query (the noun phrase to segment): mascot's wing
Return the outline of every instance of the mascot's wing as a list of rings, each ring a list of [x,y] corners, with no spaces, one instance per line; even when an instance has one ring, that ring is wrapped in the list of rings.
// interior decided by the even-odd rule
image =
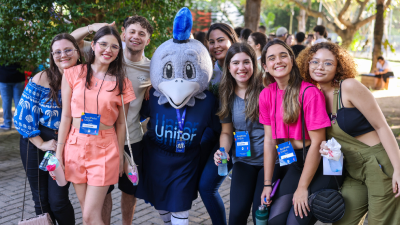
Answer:
[[[189,106],[193,107],[195,104],[195,98],[201,99],[205,99],[206,98],[206,94],[203,92],[202,92],[198,94],[193,97],[191,97],[187,104]]]
[[[153,95],[156,97],[159,97],[158,104],[161,105],[167,103],[168,103],[168,99],[161,93],[157,91],[154,91]]]
[[[200,93],[195,96],[195,97],[199,99],[205,99],[206,98],[206,94],[203,92]]]

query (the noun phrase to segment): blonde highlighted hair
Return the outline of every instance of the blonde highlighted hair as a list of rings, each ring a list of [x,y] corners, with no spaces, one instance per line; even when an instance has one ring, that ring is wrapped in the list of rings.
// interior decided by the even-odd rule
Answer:
[[[301,76],[299,68],[297,65],[293,51],[286,43],[276,38],[275,40],[268,42],[262,51],[262,55],[261,59],[262,65],[266,65],[266,59],[267,61],[266,55],[269,48],[274,45],[281,45],[287,50],[293,64],[292,69],[289,74],[290,77],[285,92],[283,102],[283,107],[284,111],[283,120],[285,124],[290,124],[295,123],[298,119],[300,115],[300,108],[301,106],[299,100],[299,94],[301,86],[303,79]],[[270,74],[266,72],[264,77],[263,82],[266,87],[275,82],[275,78]]]

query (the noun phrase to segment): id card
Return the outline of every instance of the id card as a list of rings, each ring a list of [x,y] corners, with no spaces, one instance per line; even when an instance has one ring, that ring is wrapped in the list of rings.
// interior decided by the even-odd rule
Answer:
[[[297,161],[297,158],[293,148],[290,142],[290,141],[277,145],[277,150],[279,158],[280,166],[285,166]]]
[[[176,145],[176,153],[185,153],[185,141],[181,140],[177,140]]]
[[[101,115],[94,114],[88,113],[83,113],[81,117],[81,121],[79,133],[86,134],[94,135],[98,135],[99,132],[100,120]]]
[[[235,143],[236,149],[236,157],[249,157],[251,156],[250,145],[250,140],[249,133],[246,131],[240,131],[238,132],[234,132]]]

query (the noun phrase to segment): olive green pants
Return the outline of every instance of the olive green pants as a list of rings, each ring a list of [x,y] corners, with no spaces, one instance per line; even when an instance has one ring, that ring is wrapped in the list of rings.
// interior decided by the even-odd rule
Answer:
[[[393,173],[393,168],[386,152],[381,144],[369,148],[359,149],[350,149],[354,151],[344,153],[345,157],[345,168],[348,172],[343,184],[342,192],[345,202],[345,216],[333,225],[357,225],[362,223],[367,212],[368,212],[368,225],[396,225],[400,224],[400,198],[395,198],[392,189],[392,181],[391,177]]]

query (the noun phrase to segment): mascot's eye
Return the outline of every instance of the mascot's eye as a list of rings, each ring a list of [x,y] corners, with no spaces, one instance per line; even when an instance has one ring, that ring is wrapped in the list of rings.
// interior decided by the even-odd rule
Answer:
[[[187,62],[185,63],[184,74],[184,78],[187,79],[194,79],[196,76],[195,72],[195,68],[193,64],[191,62]]]
[[[169,62],[164,66],[163,77],[166,79],[170,79],[174,78],[173,73],[173,67],[171,62]]]

